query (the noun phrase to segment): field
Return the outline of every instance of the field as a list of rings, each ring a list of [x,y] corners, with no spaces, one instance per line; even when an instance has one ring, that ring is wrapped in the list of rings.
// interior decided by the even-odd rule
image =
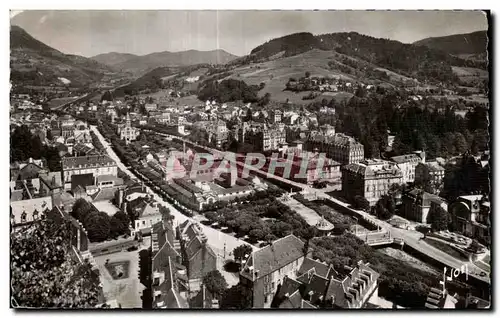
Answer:
[[[226,77],[244,81],[250,85],[258,85],[265,82],[265,88],[258,92],[260,97],[269,92],[273,101],[283,102],[288,99],[290,102],[298,104],[309,104],[314,100],[302,100],[302,97],[309,95],[310,92],[302,92],[296,93],[288,91],[284,91],[286,84],[291,77],[296,78],[304,77],[306,72],[310,72],[311,77],[325,77],[336,78],[354,82],[356,78],[338,71],[329,69],[328,62],[334,60],[336,52],[330,51],[312,50],[305,53],[294,56],[264,62],[241,66],[231,70],[231,75]],[[324,96],[318,96],[315,100],[328,99],[332,97],[326,95]],[[353,96],[352,95],[338,95],[343,98]]]

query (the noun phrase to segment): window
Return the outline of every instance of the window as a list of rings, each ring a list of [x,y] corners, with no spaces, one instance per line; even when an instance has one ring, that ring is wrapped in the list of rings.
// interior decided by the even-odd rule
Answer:
[[[142,225],[145,225],[145,221],[142,221]]]
[[[275,286],[275,284],[273,281],[271,284],[271,291],[274,290]]]

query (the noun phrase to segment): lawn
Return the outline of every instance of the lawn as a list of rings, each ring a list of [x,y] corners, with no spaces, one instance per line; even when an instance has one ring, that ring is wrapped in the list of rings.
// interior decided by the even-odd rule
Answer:
[[[468,260],[465,256],[460,253],[451,246],[448,244],[444,242],[430,238],[425,238],[424,241],[428,244],[458,259],[464,260]]]

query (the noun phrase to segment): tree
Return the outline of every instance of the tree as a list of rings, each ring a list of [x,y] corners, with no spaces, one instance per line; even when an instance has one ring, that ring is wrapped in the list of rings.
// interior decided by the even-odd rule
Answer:
[[[235,262],[240,263],[245,259],[245,255],[251,255],[252,251],[253,251],[251,246],[246,244],[236,247],[233,251],[233,255]]]
[[[437,232],[435,231],[440,231],[445,230],[448,228],[449,218],[448,212],[442,208],[439,207],[439,208],[431,210],[427,218],[427,224],[428,222],[431,226],[432,231]]]
[[[81,198],[76,200],[72,208],[72,210],[71,215],[76,219],[83,223],[84,220],[89,213],[93,210],[94,210],[93,206],[87,201],[84,199],[82,199]]]
[[[221,309],[247,309],[252,308],[252,293],[250,289],[238,283],[238,284],[226,290],[221,299],[220,306]]]
[[[394,215],[395,211],[395,202],[394,198],[390,195],[383,195],[376,204],[375,209],[378,218],[383,219],[381,220],[386,220],[390,218]]]
[[[228,286],[227,283],[222,275],[217,269],[206,274],[203,278],[203,284],[207,289],[210,292],[218,298],[220,298],[226,290]]]
[[[305,73],[305,77],[308,78],[309,78],[311,74],[309,73],[311,72],[307,71]]]
[[[357,194],[354,198],[354,204],[357,209],[365,210],[365,211],[369,210],[370,206],[369,202],[365,197],[358,195]]]
[[[104,212],[98,212],[92,211],[84,220],[84,226],[87,231],[89,242],[100,242],[104,241],[108,239],[110,235],[110,217]]]
[[[130,224],[130,220],[127,214],[121,211],[118,211],[111,217],[110,222],[110,234],[112,237],[116,237],[120,235],[127,234],[129,231]]]
[[[113,96],[112,94],[109,90],[107,91],[103,94],[101,98],[101,102],[104,101],[113,101]]]
[[[35,307],[39,308],[60,307],[87,308],[95,307],[99,300],[99,275],[93,271],[91,265],[87,262],[82,264],[68,256],[72,252],[70,243],[71,223],[67,221],[57,221],[47,218],[41,221],[19,229],[11,234],[11,289],[13,298],[18,307]]]
[[[50,129],[48,129],[46,133],[46,138],[50,141],[54,140],[53,139],[53,137]]]

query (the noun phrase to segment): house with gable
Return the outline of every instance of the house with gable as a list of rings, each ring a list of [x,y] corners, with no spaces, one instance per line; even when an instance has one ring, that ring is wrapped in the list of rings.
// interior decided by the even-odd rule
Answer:
[[[274,296],[285,277],[296,278],[299,270],[304,262],[304,243],[297,237],[292,234],[277,240],[268,245],[254,252],[249,257],[240,271],[240,283],[250,289],[252,293],[252,308],[270,308]]]
[[[186,268],[189,281],[189,288],[190,292],[196,292],[200,290],[200,285],[203,278],[206,274],[217,269],[217,255],[209,245],[207,239],[200,226],[192,220],[188,219],[177,227],[177,236],[179,240],[182,259],[182,263]]]
[[[361,261],[353,268],[346,266],[342,274],[336,271],[331,265],[306,257],[302,265],[297,274],[297,278],[285,277],[282,285],[277,292],[273,302],[273,307],[294,309],[301,308],[344,308],[348,309],[365,307],[372,297],[378,297],[378,280],[379,274],[372,270],[370,266]]]
[[[181,259],[179,242],[175,238],[175,233],[171,221],[163,220],[153,225],[151,232],[151,243],[152,259],[151,272],[153,304],[152,308],[189,308],[186,298],[187,288],[187,281],[186,268],[181,264]]]

